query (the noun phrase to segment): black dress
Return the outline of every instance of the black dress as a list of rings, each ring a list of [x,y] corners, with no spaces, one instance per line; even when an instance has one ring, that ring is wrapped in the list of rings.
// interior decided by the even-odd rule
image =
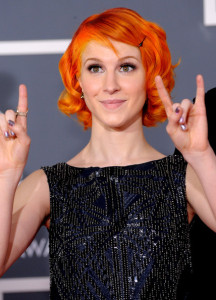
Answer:
[[[50,275],[51,279],[50,298],[66,300],[85,299],[135,300],[142,299],[162,300],[187,299],[187,293],[182,280],[191,269],[191,254],[187,216],[187,203],[185,193],[185,181],[186,163],[181,155],[175,155],[146,163],[121,167],[120,166],[79,168],[70,166],[65,163],[60,163],[50,167],[43,167],[48,179],[50,191],[51,210],[49,235],[50,243]],[[179,294],[179,284],[181,289]]]

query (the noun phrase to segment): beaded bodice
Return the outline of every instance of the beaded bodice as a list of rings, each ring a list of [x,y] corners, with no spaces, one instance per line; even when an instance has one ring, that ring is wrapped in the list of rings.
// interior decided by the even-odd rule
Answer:
[[[122,167],[98,167],[80,168],[72,167],[64,163],[60,163],[51,167],[43,167],[47,176],[50,190],[51,211],[50,222],[50,266],[51,288],[50,295],[51,299],[73,300],[78,299],[108,299],[112,300],[165,299],[172,300],[177,299],[177,293],[178,285],[182,275],[190,266],[191,262],[189,236],[189,226],[187,220],[187,204],[185,194],[185,177],[186,163],[181,156],[174,155],[158,160],[141,164]]]

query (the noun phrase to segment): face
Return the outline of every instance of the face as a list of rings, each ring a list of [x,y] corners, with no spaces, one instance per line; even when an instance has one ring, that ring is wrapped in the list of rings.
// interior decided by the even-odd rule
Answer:
[[[142,110],[146,99],[145,82],[145,71],[141,59],[141,54],[139,48],[123,43],[115,41],[111,41],[117,52],[116,54],[113,50],[94,41],[90,41],[83,53],[82,58],[81,74],[79,78],[79,82],[83,92],[86,103],[92,114],[92,126],[99,124],[104,127],[116,129],[124,128],[142,122]]]

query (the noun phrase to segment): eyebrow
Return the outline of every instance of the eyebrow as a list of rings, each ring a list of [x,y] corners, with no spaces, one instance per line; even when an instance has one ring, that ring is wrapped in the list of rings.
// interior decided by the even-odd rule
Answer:
[[[96,61],[102,63],[103,61],[98,58],[94,57],[90,58],[92,57],[88,58],[84,61],[84,65],[89,61],[94,60],[92,61]],[[122,61],[126,59],[132,59],[130,58],[137,60],[139,63],[140,61],[140,60],[134,56],[126,56],[119,58],[119,61]]]

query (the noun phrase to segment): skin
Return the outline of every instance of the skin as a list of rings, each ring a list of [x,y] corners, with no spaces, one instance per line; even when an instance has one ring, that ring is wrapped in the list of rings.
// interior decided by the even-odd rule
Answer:
[[[72,165],[87,167],[93,164],[98,166],[115,165],[124,165],[144,162],[149,160],[158,159],[164,156],[149,145],[146,140],[143,133],[142,118],[142,110],[146,99],[145,82],[145,71],[141,59],[140,49],[120,42],[112,41],[113,45],[117,51],[118,55],[111,49],[99,44],[95,42],[90,42],[84,52],[82,58],[82,63],[81,74],[79,81],[83,91],[86,103],[92,113],[92,125],[91,138],[89,144],[75,157],[68,163]],[[110,100],[123,101],[121,105],[115,107],[115,104],[103,104]]]
[[[85,51],[82,56],[82,62],[81,75],[79,79],[80,86],[82,87],[86,103],[92,113],[94,126],[99,126],[104,128],[107,130],[123,130],[129,127],[142,117],[142,111],[146,98],[146,93],[144,85],[145,81],[145,71],[141,61],[141,55],[139,49],[123,43],[112,41],[113,45],[116,49],[118,53],[118,56],[109,48],[103,46],[95,42],[90,42],[87,46]],[[110,100],[124,101],[119,107],[117,104],[107,104],[105,103]],[[95,53],[97,54],[95,59]]]
[[[144,138],[142,123],[142,108],[146,100],[145,83],[145,71],[141,62],[141,56],[138,48],[121,43],[112,41],[118,52],[118,56],[112,50],[94,42],[89,43],[82,57],[82,67],[79,82],[83,90],[86,102],[92,113],[92,131],[89,143],[82,151],[68,162],[69,165],[82,167],[138,164],[152,160],[163,158],[164,155],[151,147]],[[50,225],[48,220],[50,211],[49,189],[46,177],[41,169],[28,176],[18,187],[19,180],[26,165],[30,143],[30,139],[27,134],[27,121],[25,117],[16,117],[14,112],[10,110],[0,116],[0,193],[5,196],[0,199],[1,210],[0,215],[0,273],[3,274],[23,252],[31,242],[42,224]],[[216,231],[216,205],[214,200],[216,192],[215,182],[216,174],[216,158],[207,140],[207,123],[204,102],[204,82],[200,74],[197,78],[197,93],[195,106],[185,99],[180,103],[173,104],[165,89],[161,78],[157,76],[155,80],[160,97],[164,104],[168,118],[167,130],[176,147],[181,151],[188,164],[186,179],[187,198],[190,206],[210,228]],[[28,106],[26,86],[20,85],[18,111],[27,111]],[[9,119],[13,121],[14,125],[8,124]],[[185,125],[186,130],[181,129],[182,124]],[[5,132],[10,133],[6,138]],[[131,64],[136,66],[131,68]],[[181,124],[179,122],[183,118]]]

